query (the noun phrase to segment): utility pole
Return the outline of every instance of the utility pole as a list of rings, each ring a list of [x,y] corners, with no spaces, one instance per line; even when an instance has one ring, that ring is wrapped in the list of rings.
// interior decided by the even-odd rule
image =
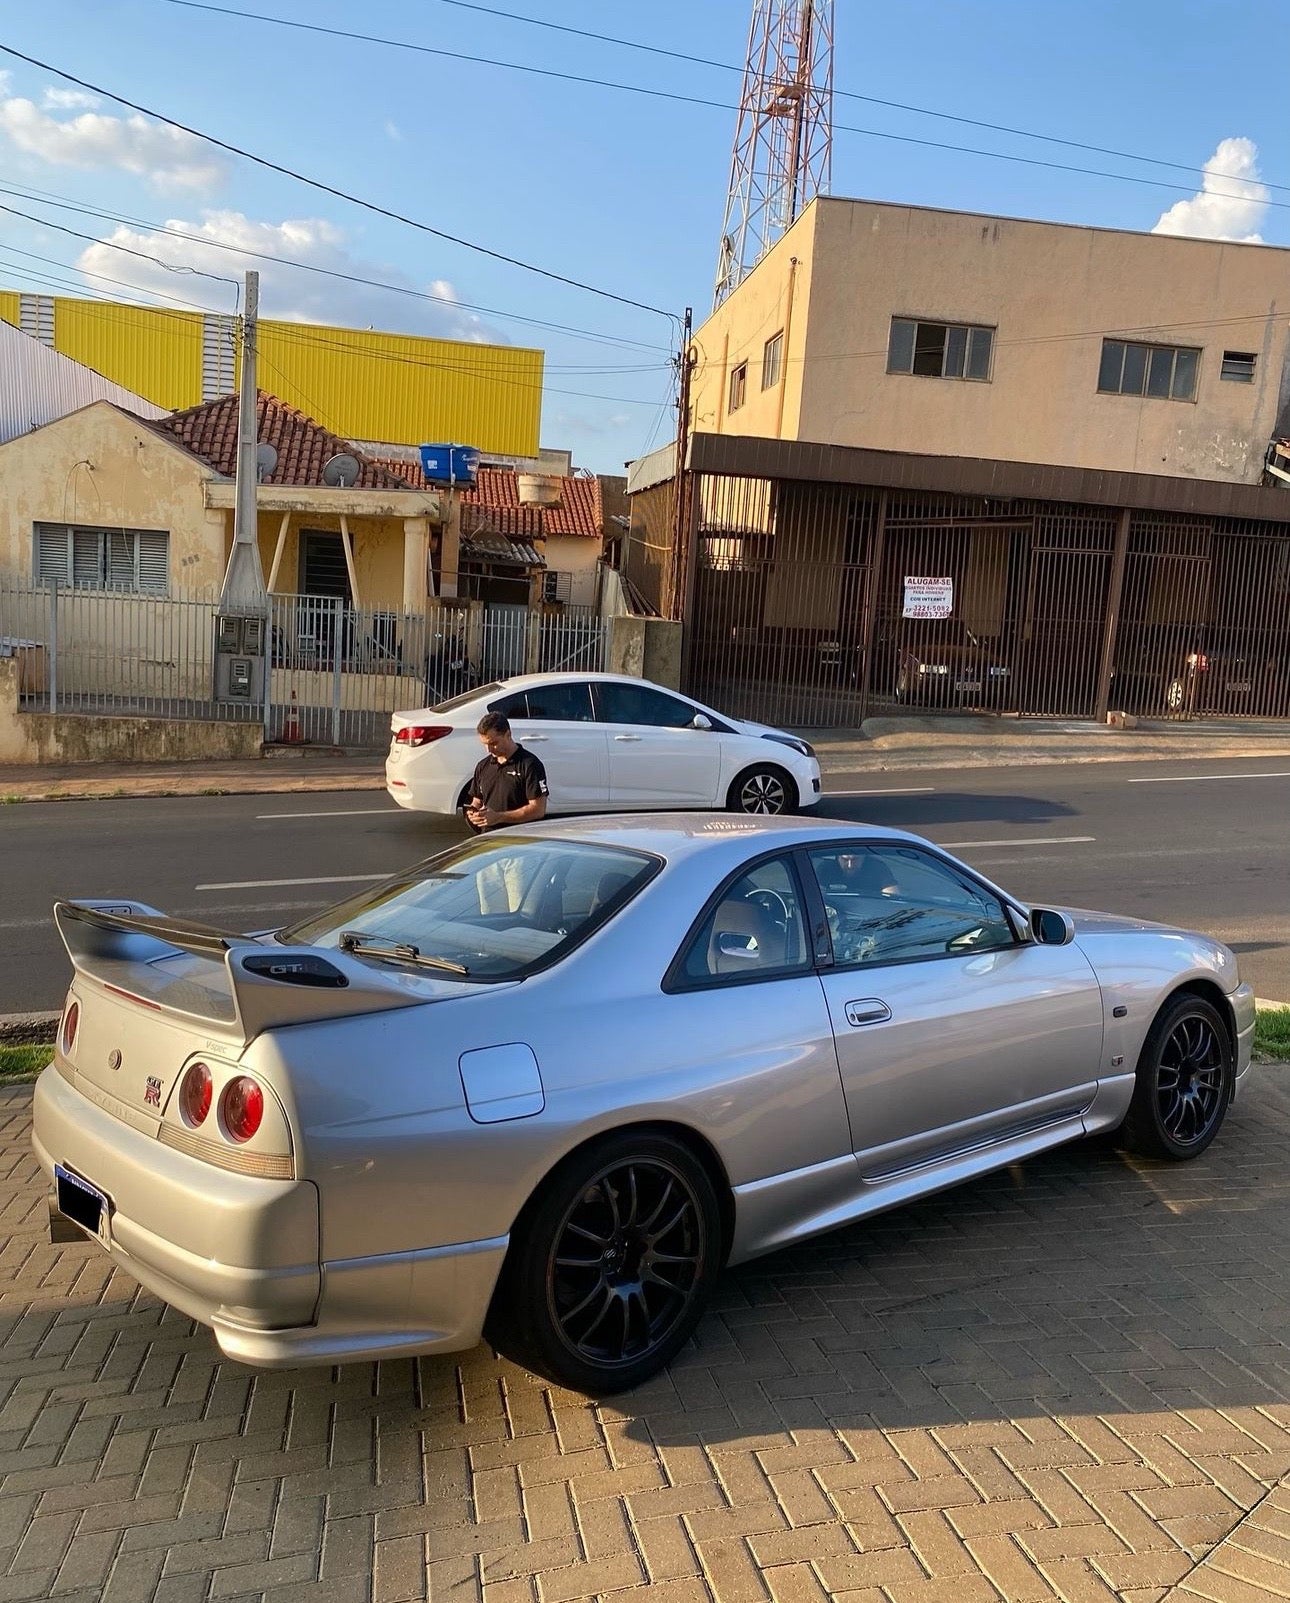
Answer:
[[[692,308],[687,307],[684,316],[679,359],[678,409],[672,529],[672,561],[670,617],[674,620],[683,620],[689,549],[692,533],[689,524],[689,481],[686,466],[690,428],[689,423],[693,354],[691,348],[693,325]]]
[[[258,515],[257,506],[257,386],[256,369],[259,274],[249,270],[245,275],[245,309],[242,326],[233,543],[220,597],[220,612],[265,612],[267,594],[259,553],[257,534]]]

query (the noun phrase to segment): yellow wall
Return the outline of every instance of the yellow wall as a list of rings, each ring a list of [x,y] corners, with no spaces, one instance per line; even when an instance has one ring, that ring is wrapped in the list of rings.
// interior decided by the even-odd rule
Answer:
[[[490,454],[530,456],[538,453],[544,356],[541,350],[432,339],[425,337],[261,320],[259,384],[345,438],[407,444],[452,442],[473,445]],[[55,349],[162,406],[180,410],[201,403],[203,314],[54,296]],[[0,290],[0,318],[19,325],[19,294]]]
[[[404,599],[404,517],[361,517],[354,514],[346,519],[354,548],[355,573],[358,583],[357,605],[363,609],[403,611]],[[304,531],[340,532],[340,516],[331,513],[293,512],[291,516],[274,593],[299,594],[300,533]],[[264,510],[259,514],[257,531],[263,573],[267,584],[271,571],[283,514]]]
[[[55,301],[54,349],[161,406],[177,410],[190,406],[201,398],[202,317],[199,313],[107,305],[61,298]]]

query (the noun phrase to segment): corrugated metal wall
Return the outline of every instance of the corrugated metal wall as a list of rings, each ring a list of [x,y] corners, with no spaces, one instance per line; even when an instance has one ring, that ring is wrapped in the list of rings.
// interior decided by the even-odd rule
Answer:
[[[102,399],[149,418],[165,415],[163,409],[53,350],[4,322],[0,322],[0,444]]]
[[[469,444],[498,455],[532,456],[538,453],[544,358],[541,350],[265,320],[260,323],[261,385],[344,437],[412,445],[445,441]],[[167,409],[182,409],[202,402],[202,352],[205,319],[202,314],[54,296],[54,349]],[[20,326],[20,295],[0,290],[0,319]]]

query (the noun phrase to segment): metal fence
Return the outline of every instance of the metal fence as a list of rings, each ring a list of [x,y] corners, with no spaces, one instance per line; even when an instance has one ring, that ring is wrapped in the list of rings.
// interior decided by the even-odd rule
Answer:
[[[1088,718],[1116,709],[1150,718],[1290,717],[1290,524],[1014,499],[1001,504],[962,494],[700,474],[693,498],[692,588],[686,606],[685,688],[737,716],[808,727],[855,726],[867,715],[907,710]]]
[[[267,739],[374,748],[386,742],[391,713],[433,704],[491,680],[527,671],[602,671],[607,657],[608,620],[592,610],[568,607],[536,609],[431,601],[423,612],[357,609],[337,598],[274,594],[268,602],[268,648],[261,690],[242,696],[215,695],[217,602],[209,599],[173,599],[55,586],[45,588],[0,578],[0,653],[18,659],[20,704],[25,710],[261,722]]]

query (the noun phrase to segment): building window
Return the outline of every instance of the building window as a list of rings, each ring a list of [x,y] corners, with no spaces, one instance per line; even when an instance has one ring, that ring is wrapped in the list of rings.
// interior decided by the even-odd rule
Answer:
[[[761,385],[763,390],[774,387],[780,380],[782,368],[783,344],[783,331],[781,330],[765,343],[763,353]]]
[[[1195,398],[1199,364],[1200,349],[1144,344],[1105,339],[1103,345],[1098,384],[1099,392],[1189,401]]]
[[[1244,383],[1253,383],[1257,359],[1256,353],[1232,351],[1225,351],[1223,355],[1220,376],[1221,380]]]
[[[730,375],[729,386],[729,398],[728,409],[731,413],[743,406],[746,398],[747,370],[747,363],[743,362],[733,369]]]
[[[900,318],[892,318],[887,372],[987,382],[990,378],[994,330],[990,327],[929,322]]]
[[[55,583],[90,589],[106,589],[162,596],[168,595],[168,555],[169,535],[167,531],[61,525],[40,523],[35,526],[35,571],[40,584]]]

